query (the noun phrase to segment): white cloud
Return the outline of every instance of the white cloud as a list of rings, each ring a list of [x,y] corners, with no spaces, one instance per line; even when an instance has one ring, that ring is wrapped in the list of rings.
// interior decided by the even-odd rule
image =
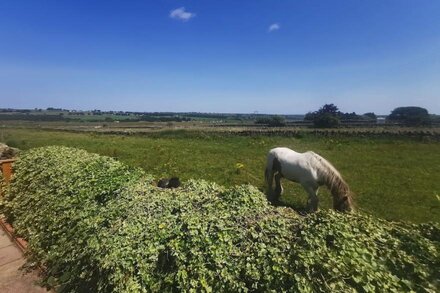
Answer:
[[[181,7],[170,11],[169,17],[175,19],[183,21],[187,21],[196,16],[196,14],[191,12],[185,11],[185,7]]]
[[[268,29],[269,32],[272,32],[280,29],[280,24],[278,23],[274,23],[270,25]]]

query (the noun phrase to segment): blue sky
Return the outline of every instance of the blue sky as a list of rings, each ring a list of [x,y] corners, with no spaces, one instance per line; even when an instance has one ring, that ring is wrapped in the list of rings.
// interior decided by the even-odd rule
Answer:
[[[0,107],[29,108],[59,107],[73,109],[129,110],[134,111],[179,111],[299,114],[316,110],[325,103],[334,103],[344,112],[388,114],[394,107],[415,105],[427,108],[430,113],[440,113],[440,0],[320,0],[282,0],[218,1],[209,0],[189,1],[160,0],[106,1],[65,1],[61,0],[45,1],[0,0]]]

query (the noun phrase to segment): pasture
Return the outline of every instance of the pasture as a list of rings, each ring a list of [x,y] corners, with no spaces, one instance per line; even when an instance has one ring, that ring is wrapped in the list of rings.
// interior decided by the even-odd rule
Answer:
[[[355,194],[355,201],[358,209],[375,216],[391,220],[402,220],[414,222],[440,222],[440,142],[405,137],[387,136],[374,137],[350,135],[325,137],[320,135],[306,134],[296,137],[266,136],[239,136],[208,132],[175,131],[136,136],[114,135],[107,135],[92,133],[75,133],[35,129],[25,129],[3,128],[0,132],[0,140],[11,146],[23,149],[51,145],[62,145],[81,148],[89,151],[116,158],[129,165],[141,167],[158,178],[163,177],[178,176],[184,181],[191,178],[208,180],[227,186],[249,183],[261,189],[264,188],[264,169],[267,151],[275,146],[285,146],[300,152],[312,150],[329,160],[341,173]],[[301,186],[284,181],[285,192],[281,199],[286,205],[301,209],[305,206],[307,197]],[[320,188],[319,195],[321,209],[331,208],[331,198],[326,188]]]

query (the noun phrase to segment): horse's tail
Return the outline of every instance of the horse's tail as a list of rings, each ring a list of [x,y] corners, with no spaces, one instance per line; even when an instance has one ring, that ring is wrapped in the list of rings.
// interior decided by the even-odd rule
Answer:
[[[268,194],[271,195],[272,193],[272,187],[273,183],[274,173],[273,163],[276,158],[274,154],[271,152],[269,152],[267,156],[267,161],[265,171],[265,181],[268,188]]]

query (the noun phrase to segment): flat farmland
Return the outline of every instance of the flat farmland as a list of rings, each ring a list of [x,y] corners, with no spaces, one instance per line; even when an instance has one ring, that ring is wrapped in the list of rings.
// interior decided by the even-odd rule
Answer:
[[[277,146],[285,146],[300,152],[312,150],[329,160],[341,173],[355,194],[355,202],[359,210],[375,216],[391,220],[402,220],[414,222],[440,222],[440,142],[434,139],[401,135],[378,135],[372,136],[351,134],[317,135],[309,132],[291,137],[276,135],[263,135],[241,136],[220,132],[200,131],[194,132],[185,130],[157,132],[150,134],[127,135],[103,134],[92,132],[83,133],[41,129],[34,129],[26,128],[1,128],[0,133],[0,140],[12,146],[25,150],[31,148],[50,145],[62,145],[81,148],[89,151],[116,158],[132,166],[141,167],[158,178],[176,176],[184,180],[191,178],[213,181],[226,186],[249,183],[263,190],[265,159],[268,150]],[[282,199],[286,205],[298,209],[304,208],[307,197],[301,186],[284,180],[285,190]],[[331,199],[326,188],[322,187],[319,192],[320,196],[320,207],[324,209],[331,207]]]

